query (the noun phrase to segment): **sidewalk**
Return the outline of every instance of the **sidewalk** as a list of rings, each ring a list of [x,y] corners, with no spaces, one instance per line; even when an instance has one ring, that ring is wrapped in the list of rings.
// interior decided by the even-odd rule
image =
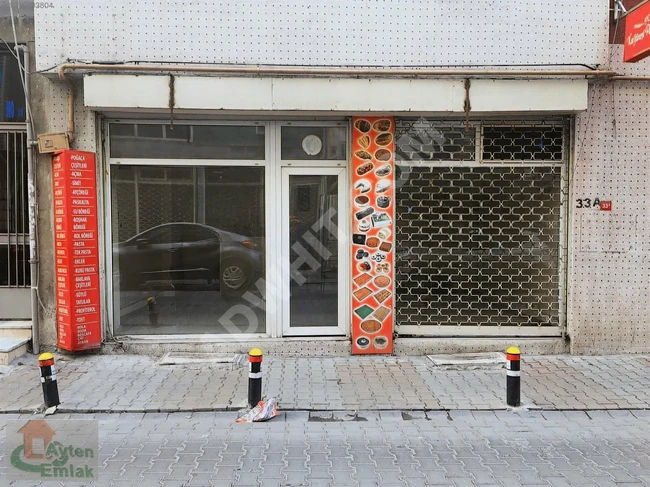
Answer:
[[[336,411],[365,410],[505,410],[505,369],[496,367],[444,369],[436,366],[426,357],[299,357],[266,356],[263,365],[264,396],[277,396],[281,410]],[[152,357],[127,355],[91,355],[76,357],[57,357],[57,374],[61,401],[60,412],[159,412],[236,410],[245,406],[247,398],[247,358],[240,355],[235,363],[219,364],[161,365]],[[522,404],[531,409],[556,410],[650,409],[650,356],[629,355],[600,357],[544,356],[524,357],[522,364]],[[25,356],[8,366],[0,368],[0,413],[33,412],[41,406],[42,396],[36,356]]]

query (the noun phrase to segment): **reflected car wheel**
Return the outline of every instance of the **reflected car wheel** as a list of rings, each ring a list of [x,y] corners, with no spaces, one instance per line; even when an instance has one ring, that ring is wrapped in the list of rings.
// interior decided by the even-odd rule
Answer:
[[[232,295],[242,294],[247,288],[247,284],[249,280],[249,276],[248,267],[241,262],[235,261],[225,261],[221,263],[220,282],[220,288],[222,293]]]

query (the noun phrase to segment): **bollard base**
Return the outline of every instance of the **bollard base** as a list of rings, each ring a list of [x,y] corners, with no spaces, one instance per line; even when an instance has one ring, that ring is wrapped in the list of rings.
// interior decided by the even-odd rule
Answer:
[[[44,399],[44,403],[47,408],[55,407],[60,405],[57,382],[52,380],[46,380],[42,385]]]
[[[248,393],[248,404],[251,409],[257,406],[262,399],[262,378],[249,378]]]
[[[517,407],[521,406],[520,393],[520,377],[515,377],[507,376],[507,401],[507,405],[513,407]]]

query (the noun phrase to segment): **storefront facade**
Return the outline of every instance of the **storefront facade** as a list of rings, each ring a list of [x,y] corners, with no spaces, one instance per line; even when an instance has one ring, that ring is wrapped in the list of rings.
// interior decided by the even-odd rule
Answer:
[[[312,107],[302,116],[265,113],[215,117],[209,107],[189,113],[180,106],[172,123],[146,107],[135,111],[118,94],[130,92],[131,76],[97,74],[85,77],[79,89],[85,106],[92,130],[103,143],[96,147],[102,302],[104,336],[112,340],[248,342],[268,338],[332,339],[347,342],[354,353],[392,353],[394,337],[523,337],[562,340],[565,318],[567,175],[571,151],[572,113],[585,106],[587,83],[570,80],[540,80],[526,88],[544,93],[552,83],[577,94],[564,109],[534,116],[501,113],[504,105],[484,105],[486,116],[467,117],[391,112],[364,114],[315,115]],[[422,81],[439,89],[462,89],[462,81]],[[537,108],[554,103],[549,97],[536,98]],[[159,83],[159,77],[138,77],[137,82]],[[479,98],[484,88],[477,82],[473,90]],[[230,78],[218,78],[213,83],[230,83]],[[507,81],[510,89],[520,82]]]
[[[582,264],[600,252],[609,259],[609,247],[592,247],[603,229],[590,224],[586,209],[599,208],[597,219],[618,218],[619,207],[605,211],[599,201],[612,202],[617,196],[605,183],[584,178],[597,165],[605,119],[593,119],[607,73],[598,69],[607,57],[606,8],[556,2],[541,9],[513,4],[507,9],[513,30],[504,42],[489,1],[473,0],[455,5],[442,22],[427,2],[373,4],[288,2],[250,12],[235,2],[207,2],[173,15],[161,5],[136,1],[130,21],[119,25],[91,1],[80,14],[61,7],[65,30],[72,32],[94,11],[96,24],[108,27],[84,44],[68,45],[52,32],[49,17],[37,15],[37,69],[60,64],[59,76],[46,79],[49,101],[43,108],[40,132],[68,131],[69,83],[74,87],[74,148],[96,154],[99,257],[103,340],[110,343],[234,344],[228,351],[264,342],[295,351],[316,342],[344,344],[345,350],[361,354],[465,349],[477,351],[520,340],[541,344],[540,351],[589,350],[592,330],[607,343],[606,330],[586,310],[599,300],[596,276]],[[57,337],[49,327],[57,311],[46,283],[43,340],[55,344]],[[390,28],[374,32],[372,45],[340,32],[369,31],[378,19],[393,18]],[[478,11],[487,41],[476,46],[460,35],[475,25]],[[581,29],[594,35],[576,38],[570,34],[566,18],[580,18]],[[41,253],[53,244],[45,232],[51,222],[41,216]],[[219,18],[218,28],[199,27],[206,13]],[[48,183],[47,156],[41,156],[41,183]],[[63,63],[68,60],[98,59],[111,64]],[[165,32],[142,33],[159,25],[177,26]],[[282,25],[290,26],[290,41],[280,41]],[[198,43],[200,28],[214,48]],[[40,207],[46,207],[50,195],[41,192]],[[524,25],[537,25],[535,41]],[[353,17],[361,20],[354,29],[344,23]],[[270,32],[252,27],[268,21]],[[433,36],[428,26],[442,26]],[[556,23],[545,22],[552,12]]]
[[[566,179],[571,124],[569,117],[485,119],[468,123],[456,118],[397,117],[344,117],[338,121],[176,121],[173,126],[156,120],[109,120],[104,123],[108,148],[105,186],[106,230],[106,261],[110,332],[114,335],[220,335],[286,337],[351,336],[353,322],[362,346],[381,335],[378,343],[388,348],[393,334],[417,336],[559,336],[561,332],[566,245],[564,232]],[[387,124],[384,131],[374,132],[371,125],[380,120]],[[382,133],[382,145],[369,147]]]

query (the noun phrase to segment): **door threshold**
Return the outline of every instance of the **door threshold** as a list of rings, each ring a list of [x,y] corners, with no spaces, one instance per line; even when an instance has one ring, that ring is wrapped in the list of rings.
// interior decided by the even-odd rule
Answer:
[[[285,336],[277,339],[277,340],[294,341],[316,340],[317,341],[350,341],[350,337],[343,335],[318,335],[314,336],[300,335],[294,336]]]
[[[260,347],[265,355],[274,355],[304,357],[311,356],[330,357],[351,356],[351,338],[341,336],[331,337],[307,337],[273,338],[266,336],[248,336],[240,335],[224,340],[223,336],[199,338],[187,336],[161,336],[144,339],[140,336],[119,337],[114,341],[105,342],[100,353],[105,354],[136,354],[160,357],[169,352],[205,352],[225,354],[248,354],[251,348]],[[395,341],[393,356],[417,356],[438,354],[490,352],[502,352],[514,344],[520,348],[524,357],[532,355],[552,355],[569,353],[568,343],[560,337],[554,338],[423,338],[406,338],[398,337]]]
[[[273,338],[266,336],[240,336],[159,336],[155,337],[129,336],[115,337],[114,341],[108,341],[103,344],[100,354],[127,354],[146,355],[158,357],[162,356],[169,352],[217,353],[224,354],[248,354],[251,348],[260,347],[265,355],[306,356],[349,356],[351,352],[351,343],[349,338],[344,336],[328,337],[299,337]]]
[[[351,339],[345,335],[323,336],[292,336],[271,338],[267,335],[255,334],[244,334],[230,335],[212,334],[208,335],[200,334],[194,334],[190,335],[123,335],[113,337],[112,342],[145,343],[249,343],[253,341],[267,342],[306,341],[348,341]]]

